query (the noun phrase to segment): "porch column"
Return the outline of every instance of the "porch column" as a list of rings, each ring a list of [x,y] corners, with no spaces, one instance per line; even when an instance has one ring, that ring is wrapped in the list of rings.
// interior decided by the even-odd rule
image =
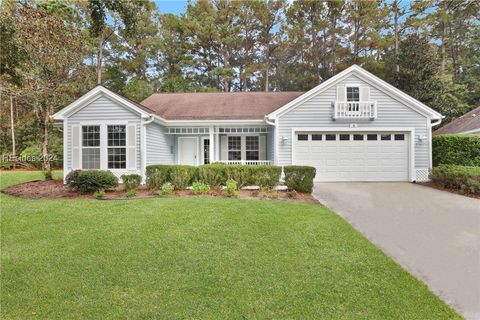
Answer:
[[[210,143],[209,154],[210,162],[212,163],[216,161],[215,156],[216,145],[217,143],[215,139],[215,132],[214,134],[215,127],[211,126],[209,128],[209,139]]]

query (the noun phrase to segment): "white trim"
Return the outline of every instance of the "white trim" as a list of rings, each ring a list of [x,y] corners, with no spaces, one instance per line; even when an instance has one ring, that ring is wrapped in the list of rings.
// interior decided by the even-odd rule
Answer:
[[[214,132],[215,128],[214,126],[210,126],[209,129],[210,148],[209,152],[210,162],[210,163],[214,163],[216,159],[215,158],[215,151],[214,147],[216,143],[215,139],[215,135]]]
[[[195,151],[196,149],[195,161],[195,165],[198,166],[199,164],[199,158],[198,154],[199,150],[199,137],[197,136],[191,137],[193,136],[181,136],[183,137],[178,137],[177,156],[177,160],[178,164],[183,164],[181,163],[180,152],[180,144],[181,140],[188,139],[195,139],[196,144]]]
[[[377,127],[373,128],[361,127],[352,128],[348,127],[311,127],[307,128],[291,128],[291,137],[292,141],[291,148],[291,161],[292,165],[295,165],[295,134],[299,132],[383,132],[403,132],[408,133],[409,137],[409,171],[408,173],[409,181],[415,181],[415,174],[416,176],[415,167],[415,128],[409,127]]]
[[[84,107],[96,99],[102,96],[106,96],[114,100],[120,104],[140,114],[143,117],[148,118],[152,115],[121,96],[113,92],[102,86],[97,86],[76,100],[53,115],[51,116],[55,120],[63,120]]]
[[[63,123],[63,182],[65,185],[66,181],[66,176],[68,173],[68,147],[68,122],[67,118]]]
[[[356,73],[366,82],[377,86],[381,88],[383,92],[390,96],[394,96],[398,99],[403,101],[407,106],[415,110],[425,116],[434,119],[441,119],[442,115],[429,107],[379,78],[370,73],[357,65],[353,65],[348,68],[315,87],[304,94],[291,101],[282,107],[267,115],[268,118],[275,119],[291,109],[296,107],[306,100],[319,93],[324,91],[334,85],[339,81],[345,78],[351,74]]]
[[[141,173],[140,174],[142,178],[142,182],[143,184],[146,180],[146,165],[147,161],[146,156],[147,156],[146,151],[146,124],[144,120],[142,118],[140,125],[140,141],[141,141],[140,145],[141,151],[140,149],[141,164],[140,169]]]
[[[209,158],[209,163],[212,163],[211,157],[212,143],[210,136],[201,136],[200,139],[200,165],[206,164],[205,163],[204,148],[205,144],[205,140],[209,140],[210,141],[209,150],[209,154],[210,160]]]

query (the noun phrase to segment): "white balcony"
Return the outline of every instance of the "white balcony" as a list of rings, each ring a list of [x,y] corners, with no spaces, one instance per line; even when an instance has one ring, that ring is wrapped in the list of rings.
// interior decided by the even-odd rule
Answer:
[[[272,161],[268,160],[220,160],[215,162],[231,165],[271,165],[272,163]]]
[[[377,118],[377,107],[376,102],[366,101],[362,101],[358,102],[335,102],[334,107],[333,120],[373,120]]]

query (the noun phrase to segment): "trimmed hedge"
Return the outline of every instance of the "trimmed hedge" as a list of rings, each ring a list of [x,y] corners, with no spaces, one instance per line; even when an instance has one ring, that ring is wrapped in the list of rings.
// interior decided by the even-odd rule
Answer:
[[[433,166],[437,166],[442,164],[468,166],[480,166],[480,135],[440,135],[432,137],[432,142]]]
[[[183,165],[151,165],[146,167],[146,182],[148,189],[153,190],[160,190],[163,184],[168,182],[172,184],[175,189],[184,189],[189,186],[194,182],[198,175],[198,168],[193,166]]]
[[[127,175],[122,175],[121,178],[123,182],[125,191],[128,192],[132,190],[137,190],[141,183],[142,178],[141,177],[140,175],[136,174],[129,174]]]
[[[261,165],[257,166],[241,165],[229,165],[217,163],[202,165],[198,167],[179,165],[152,165],[147,167],[146,174],[146,179],[147,187],[152,190],[159,190],[164,183],[169,182],[173,184],[176,189],[183,189],[189,186],[194,182],[198,181],[206,184],[212,187],[222,186],[226,185],[227,180],[235,180],[239,187],[256,185],[262,188],[274,188],[279,182],[281,174],[281,167]]]
[[[465,193],[480,194],[480,166],[468,166],[446,165],[440,165],[440,166],[433,168],[430,177],[432,181],[441,185],[447,188],[457,189]]]
[[[74,189],[78,189],[81,193],[86,194],[90,194],[101,190],[105,190],[112,189],[118,186],[118,179],[112,172],[104,170],[76,170],[69,173],[66,178],[66,181],[69,186]]]
[[[285,183],[289,189],[292,189],[298,192],[306,192],[311,193],[313,190],[313,181],[315,177],[316,173],[316,169],[314,167],[306,166],[285,166],[284,169],[285,179]]]

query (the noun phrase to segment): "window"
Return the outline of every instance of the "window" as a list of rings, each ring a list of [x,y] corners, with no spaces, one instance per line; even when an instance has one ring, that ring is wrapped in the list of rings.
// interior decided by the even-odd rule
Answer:
[[[364,135],[362,134],[354,134],[353,136],[353,140],[358,141],[363,141],[364,139]]]
[[[341,141],[346,141],[350,140],[350,135],[348,134],[340,134],[339,137]]]
[[[100,169],[100,126],[82,126],[82,169]]]
[[[404,134],[395,134],[394,137],[395,140],[403,140],[405,139]]]
[[[391,140],[391,135],[389,134],[381,134],[380,137],[381,135],[381,140]]]
[[[246,136],[246,160],[259,160],[259,136]]]
[[[209,164],[210,162],[210,139],[204,139],[203,142],[203,163],[205,164]]]
[[[367,140],[372,141],[378,140],[376,139],[378,138],[377,134],[367,134]]]
[[[347,102],[356,102],[360,101],[359,92],[359,87],[348,87],[346,88],[347,92]]]
[[[297,138],[299,142],[300,141],[308,141],[308,135],[306,134],[298,134]]]
[[[232,161],[241,160],[241,136],[229,136],[228,139],[228,160]]]
[[[322,140],[322,134],[312,134],[312,140],[314,141],[318,141]]]
[[[325,137],[327,141],[335,141],[336,139],[336,135],[334,134],[326,134]]]
[[[126,169],[126,125],[108,125],[107,136],[108,162],[107,164],[109,169]]]

